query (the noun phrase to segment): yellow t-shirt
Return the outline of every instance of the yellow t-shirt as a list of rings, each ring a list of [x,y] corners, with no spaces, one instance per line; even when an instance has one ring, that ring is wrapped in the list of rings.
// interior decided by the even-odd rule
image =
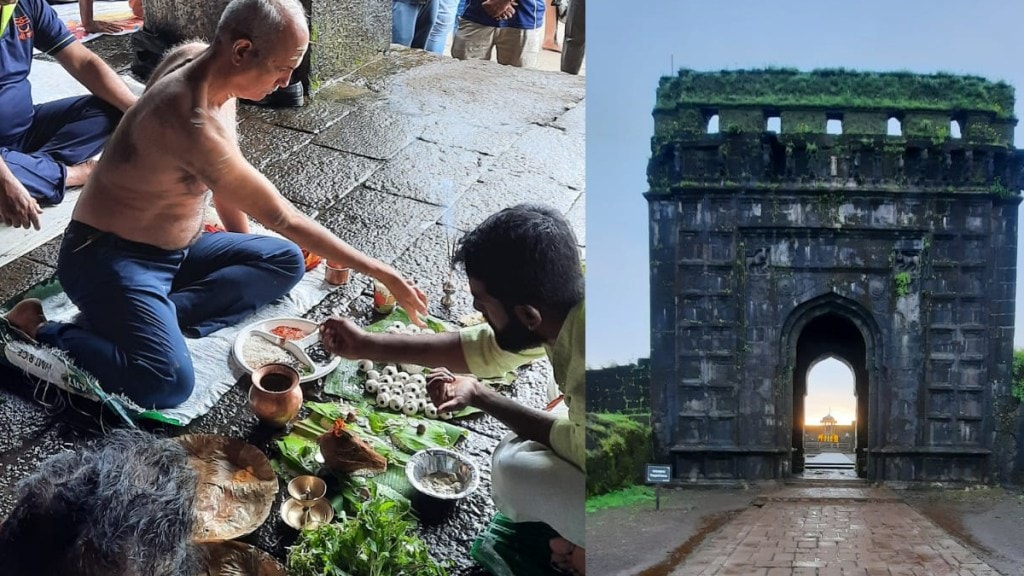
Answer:
[[[567,316],[554,345],[515,353],[502,350],[495,341],[493,329],[486,323],[461,330],[460,338],[467,365],[472,373],[483,378],[498,377],[531,361],[548,356],[554,371],[554,379],[568,409],[568,415],[558,419],[552,427],[549,439],[550,445],[558,455],[585,471],[585,301],[581,301]]]

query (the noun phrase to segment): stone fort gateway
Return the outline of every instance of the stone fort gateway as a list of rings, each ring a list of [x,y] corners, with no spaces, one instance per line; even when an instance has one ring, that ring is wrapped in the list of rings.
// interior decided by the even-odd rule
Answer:
[[[837,358],[851,369],[856,383],[856,474],[872,481],[1010,481],[1024,472],[1017,443],[1024,431],[1011,387],[1018,210],[1024,155],[1013,147],[1013,87],[969,75],[772,70],[699,72],[685,70],[661,80],[653,113],[655,127],[648,173],[651,285],[651,406],[656,456],[671,464],[680,481],[785,478],[804,470],[803,407],[809,369],[825,358]]]

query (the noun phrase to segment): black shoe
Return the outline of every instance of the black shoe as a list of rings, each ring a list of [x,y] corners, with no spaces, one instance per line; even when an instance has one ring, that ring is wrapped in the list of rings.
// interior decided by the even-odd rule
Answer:
[[[242,99],[242,102],[253,105],[275,108],[290,107],[300,107],[304,105],[304,90],[301,82],[297,81],[283,88],[279,88],[259,101],[254,101]]]

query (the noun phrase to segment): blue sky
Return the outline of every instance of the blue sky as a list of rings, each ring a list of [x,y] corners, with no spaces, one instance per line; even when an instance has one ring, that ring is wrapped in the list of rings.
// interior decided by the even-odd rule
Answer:
[[[629,8],[611,1],[591,2],[587,21],[589,30],[587,85],[587,289],[588,305],[587,364],[592,367],[626,363],[649,355],[649,287],[647,205],[642,195],[647,189],[645,174],[653,125],[651,114],[659,78],[681,67],[706,70],[784,66],[807,70],[824,67],[842,67],[876,71],[899,70],[965,73],[1008,82],[1017,89],[1016,117],[1024,117],[1024,35],[1020,31],[1024,4],[1011,1],[980,1],[967,4],[931,1],[781,1],[777,2],[650,0]],[[836,361],[812,374],[841,383],[850,373]],[[1024,251],[1018,250],[1017,326],[1023,326],[1024,280],[1020,276]],[[1024,127],[1018,125],[1015,136],[1018,147],[1024,147]],[[1024,348],[1024,330],[1018,330],[1014,342]]]

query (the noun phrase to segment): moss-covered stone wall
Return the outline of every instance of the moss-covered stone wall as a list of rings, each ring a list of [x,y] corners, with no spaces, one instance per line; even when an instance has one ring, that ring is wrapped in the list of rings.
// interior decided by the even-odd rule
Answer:
[[[825,134],[828,119],[840,119],[846,135],[886,136],[889,118],[901,119],[902,134],[892,136],[945,140],[951,138],[950,121],[959,121],[963,139],[975,144],[1011,147],[1016,119],[1013,115],[1014,89],[1004,82],[991,82],[980,77],[945,74],[877,73],[840,70],[819,70],[808,72],[784,69],[707,72],[681,70],[677,76],[661,78],[654,113],[656,142],[666,142],[676,138],[707,136],[707,117],[714,112],[720,114],[719,133],[730,134],[767,132],[765,118],[781,114],[781,134]]]
[[[587,392],[587,412],[633,413],[648,413],[650,409],[650,368],[649,361],[645,358],[634,364],[586,370]]]
[[[956,109],[986,111],[1004,119],[1013,117],[1014,88],[1005,82],[992,82],[981,77],[949,74],[918,74],[907,72],[868,72],[840,69],[823,69],[804,72],[794,69],[724,70],[717,72],[705,72],[683,69],[675,76],[663,77],[658,89],[656,109],[670,109],[679,105],[716,103],[722,105],[799,106],[944,111]]]

